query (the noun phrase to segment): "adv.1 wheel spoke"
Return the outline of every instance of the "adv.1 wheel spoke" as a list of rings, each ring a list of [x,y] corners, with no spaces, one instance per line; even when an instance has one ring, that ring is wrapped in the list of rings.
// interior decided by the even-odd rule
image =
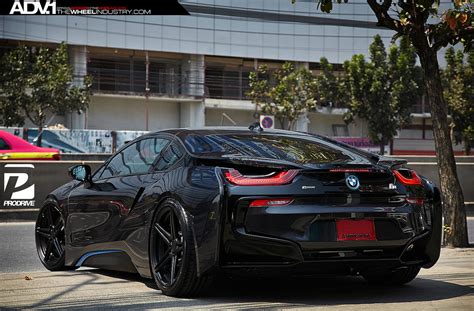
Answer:
[[[47,262],[49,259],[52,251],[53,245],[52,241],[50,240],[48,240],[46,248],[44,257],[44,261]]]
[[[175,239],[176,237],[176,230],[174,220],[174,215],[173,211],[170,211],[170,217],[169,215],[170,221],[171,235],[171,239]]]
[[[178,256],[174,255],[172,257],[171,267],[170,280],[170,284],[172,284],[174,283],[176,271],[177,257]]]
[[[50,225],[54,225],[53,217],[52,216],[52,212],[50,207],[49,207],[47,208],[46,208],[45,212],[47,220],[47,224]]]
[[[57,256],[57,257],[61,257],[61,256],[63,252],[63,248],[61,244],[60,243],[57,238],[54,238],[52,243]]]
[[[169,252],[160,260],[160,261],[156,266],[154,269],[156,273],[160,273],[159,272],[164,266],[171,258],[171,256]]]
[[[49,238],[50,236],[50,231],[48,229],[44,228],[37,228],[36,232],[42,237],[45,238]]]
[[[155,224],[154,228],[158,233],[159,235],[165,243],[166,244],[169,246],[171,245],[171,237],[170,233],[169,233],[162,227],[158,224]]]

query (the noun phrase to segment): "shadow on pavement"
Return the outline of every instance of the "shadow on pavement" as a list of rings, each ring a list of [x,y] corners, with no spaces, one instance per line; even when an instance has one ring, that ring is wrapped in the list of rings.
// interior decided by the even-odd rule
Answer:
[[[102,297],[105,299],[88,300],[86,305],[75,304],[73,308],[120,308],[127,309],[140,308],[179,308],[190,307],[210,309],[233,308],[272,308],[347,305],[386,303],[419,302],[428,302],[458,297],[474,293],[474,286],[466,286],[450,283],[450,281],[468,281],[468,284],[473,284],[474,275],[469,273],[442,275],[423,276],[404,286],[397,287],[373,286],[369,285],[361,277],[325,277],[300,279],[234,279],[222,278],[215,282],[214,286],[203,297],[191,299],[177,299],[164,296],[157,290],[153,281],[144,279],[136,275],[100,270],[96,270],[96,273],[134,282],[143,282],[157,292],[145,292],[137,294],[122,294],[117,297]],[[48,306],[50,307],[67,307],[67,305]]]

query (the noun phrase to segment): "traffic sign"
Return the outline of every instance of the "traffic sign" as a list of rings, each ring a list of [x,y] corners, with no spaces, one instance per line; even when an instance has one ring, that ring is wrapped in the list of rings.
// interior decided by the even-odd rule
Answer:
[[[260,115],[260,124],[262,128],[267,129],[273,129],[274,127],[274,116],[268,115]]]

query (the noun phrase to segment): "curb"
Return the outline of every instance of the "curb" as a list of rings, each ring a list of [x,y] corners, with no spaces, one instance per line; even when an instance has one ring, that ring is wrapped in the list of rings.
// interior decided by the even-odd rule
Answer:
[[[0,223],[5,222],[27,222],[36,221],[39,210],[39,209],[34,208],[32,209],[0,209]]]

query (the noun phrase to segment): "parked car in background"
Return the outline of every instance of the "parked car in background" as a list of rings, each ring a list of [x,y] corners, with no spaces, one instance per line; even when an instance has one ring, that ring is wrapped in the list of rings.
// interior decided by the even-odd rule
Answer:
[[[60,153],[58,149],[52,148],[44,148],[32,145],[26,141],[19,137],[5,131],[0,131],[0,160],[60,160]]]

